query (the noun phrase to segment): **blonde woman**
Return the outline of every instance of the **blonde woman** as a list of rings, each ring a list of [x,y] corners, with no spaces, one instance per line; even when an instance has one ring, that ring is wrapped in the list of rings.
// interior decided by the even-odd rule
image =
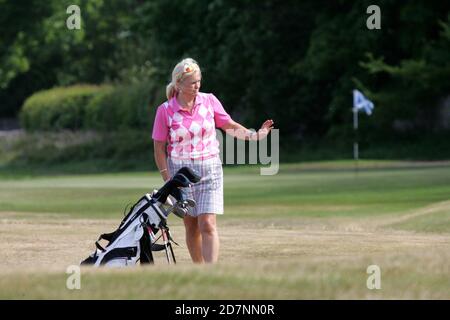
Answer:
[[[213,94],[200,92],[202,76],[200,68],[197,62],[190,57],[179,62],[172,71],[172,79],[166,89],[167,101],[158,107],[154,122],[152,137],[154,141],[154,155],[157,166],[164,181],[168,180],[179,168],[186,166],[196,170],[202,177],[201,181],[188,190],[184,189],[186,196],[193,199],[197,202],[197,206],[189,211],[184,220],[187,247],[194,263],[214,263],[218,261],[219,251],[219,239],[216,221],[216,214],[223,214],[223,174],[219,151],[219,143],[216,138],[215,128],[219,128],[240,139],[247,139],[257,140],[266,137],[273,127],[273,120],[266,120],[258,132],[252,132],[233,120],[223,107],[221,103]]]

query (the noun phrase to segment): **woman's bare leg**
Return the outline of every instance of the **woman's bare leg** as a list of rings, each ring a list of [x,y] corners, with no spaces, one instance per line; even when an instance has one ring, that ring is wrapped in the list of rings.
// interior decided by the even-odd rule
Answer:
[[[184,221],[186,233],[186,243],[191,257],[194,263],[202,263],[204,262],[202,254],[202,236],[199,227],[198,218],[187,215],[184,217]]]
[[[198,217],[198,222],[199,230],[201,235],[202,243],[201,251],[203,259],[206,263],[215,263],[218,261],[219,251],[219,238],[216,223],[216,215],[209,213],[207,214],[203,214]]]

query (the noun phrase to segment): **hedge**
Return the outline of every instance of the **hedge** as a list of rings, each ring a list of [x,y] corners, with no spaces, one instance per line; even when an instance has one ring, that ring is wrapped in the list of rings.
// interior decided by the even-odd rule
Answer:
[[[130,129],[151,129],[156,108],[164,99],[164,88],[158,88],[150,84],[144,83],[142,84],[113,86],[109,85],[96,86],[92,85],[78,85],[67,87],[60,87],[38,92],[29,97],[25,102],[20,113],[20,119],[22,127],[29,131],[58,131],[64,129],[78,130],[93,129],[103,131]]]
[[[66,87],[59,87],[38,92],[26,99],[19,115],[22,127],[28,130],[33,131],[39,130],[46,131],[56,131],[62,129],[70,129],[75,130],[84,128],[85,111],[86,106],[93,97],[105,90],[110,90],[110,86],[80,85]]]
[[[93,98],[87,106],[85,122],[87,128],[105,131],[128,129],[141,129],[150,130],[152,126],[155,112],[157,107],[164,100],[163,91],[159,88],[155,88],[148,84],[141,84],[137,85],[124,85],[115,87],[100,94]]]

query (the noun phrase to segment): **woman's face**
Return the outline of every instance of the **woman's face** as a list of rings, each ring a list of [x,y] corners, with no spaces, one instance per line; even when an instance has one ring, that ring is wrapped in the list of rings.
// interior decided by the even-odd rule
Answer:
[[[195,73],[186,77],[180,82],[179,86],[180,90],[182,93],[191,95],[195,96],[199,91],[201,84],[201,75],[199,71],[196,71]]]

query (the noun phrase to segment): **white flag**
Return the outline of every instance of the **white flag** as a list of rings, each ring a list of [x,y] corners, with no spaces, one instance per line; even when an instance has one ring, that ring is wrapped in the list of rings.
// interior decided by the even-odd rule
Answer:
[[[359,91],[355,89],[354,91],[353,89],[353,106],[355,111],[359,113],[359,110],[363,110],[365,111],[367,115],[371,115],[374,107],[374,104],[369,100]]]

